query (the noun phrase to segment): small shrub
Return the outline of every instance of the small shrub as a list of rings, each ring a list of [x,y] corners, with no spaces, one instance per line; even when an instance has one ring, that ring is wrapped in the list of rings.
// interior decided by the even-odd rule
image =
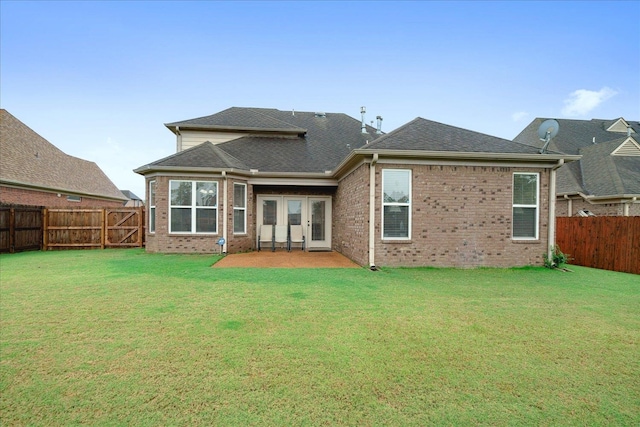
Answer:
[[[568,262],[569,258],[567,254],[563,253],[560,249],[558,245],[555,245],[552,250],[551,259],[546,252],[544,255],[544,266],[547,268],[560,268]]]

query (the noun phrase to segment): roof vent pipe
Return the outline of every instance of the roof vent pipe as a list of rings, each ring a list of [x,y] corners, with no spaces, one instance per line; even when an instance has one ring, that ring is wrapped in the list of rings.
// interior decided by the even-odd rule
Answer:
[[[361,133],[367,133],[366,126],[365,118],[366,108],[365,106],[362,106],[361,109],[362,122],[361,123]]]
[[[377,121],[377,127],[376,134],[382,134],[381,125],[382,127],[382,122],[383,118],[380,116],[378,116],[376,117]]]

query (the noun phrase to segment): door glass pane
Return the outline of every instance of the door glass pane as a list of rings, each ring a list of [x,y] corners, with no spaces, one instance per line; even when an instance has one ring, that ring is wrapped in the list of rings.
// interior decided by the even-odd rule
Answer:
[[[288,225],[301,225],[301,219],[302,201],[298,200],[290,200],[287,202],[288,216]]]
[[[263,200],[263,219],[262,225],[276,225],[277,217],[277,200]]]
[[[312,213],[311,224],[312,222],[311,239],[314,241],[321,241],[325,240],[325,201],[313,201],[311,205],[312,209]]]

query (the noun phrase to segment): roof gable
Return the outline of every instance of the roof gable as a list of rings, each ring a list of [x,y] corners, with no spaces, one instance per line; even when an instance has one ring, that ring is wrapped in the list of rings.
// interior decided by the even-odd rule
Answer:
[[[629,137],[621,144],[610,154],[613,156],[640,156],[640,145],[631,137]]]
[[[619,118],[609,126],[606,130],[610,132],[619,132],[617,133],[627,132],[630,125],[623,119],[625,118]]]
[[[206,142],[199,145],[177,153],[156,161],[147,166],[174,167],[197,168],[235,169],[244,170],[250,170],[244,163],[211,142]]]
[[[120,200],[128,200],[122,193],[95,163],[67,155],[9,113],[5,109],[0,109],[0,169],[0,180],[16,185],[41,188],[53,191],[80,194],[101,198]]]

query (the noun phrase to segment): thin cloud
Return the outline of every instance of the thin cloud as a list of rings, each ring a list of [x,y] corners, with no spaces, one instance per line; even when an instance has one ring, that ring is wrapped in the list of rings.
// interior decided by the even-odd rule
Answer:
[[[603,87],[600,91],[593,91],[582,89],[577,90],[569,95],[569,98],[564,101],[565,106],[562,110],[562,114],[566,116],[585,116],[602,103],[619,93],[607,87]]]

